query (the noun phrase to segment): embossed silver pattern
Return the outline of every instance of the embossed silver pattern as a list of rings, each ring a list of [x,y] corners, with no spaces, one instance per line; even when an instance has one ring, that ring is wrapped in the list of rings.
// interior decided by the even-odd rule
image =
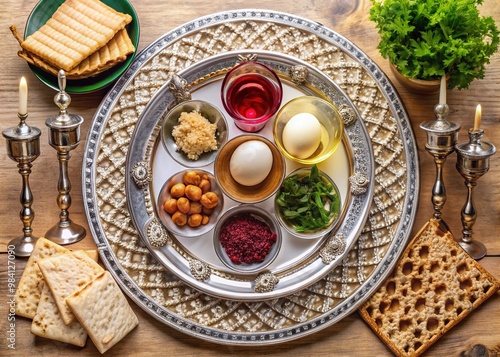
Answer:
[[[136,163],[132,169],[132,170],[131,174],[133,178],[136,185],[140,187],[144,187],[150,183],[152,178],[151,170],[149,164],[150,163],[146,161],[142,161],[137,163]]]
[[[196,279],[201,281],[209,279],[212,272],[211,269],[208,264],[199,260],[195,259],[190,259],[189,261],[189,265],[191,273],[195,278]]]
[[[255,282],[254,290],[258,293],[263,293],[271,291],[274,289],[279,280],[275,275],[270,272],[263,272],[256,277]]]
[[[161,247],[167,244],[169,240],[167,231],[159,221],[154,218],[149,224],[147,230],[147,235],[149,239],[150,244],[155,247]]]
[[[346,246],[345,238],[342,233],[338,233],[330,238],[325,246],[320,250],[320,255],[324,264],[330,264],[338,256],[345,250]]]
[[[347,105],[344,104],[339,107],[339,111],[342,118],[345,126],[349,126],[353,124],[357,119],[358,118],[355,112],[352,108]]]
[[[419,188],[418,160],[414,136],[403,104],[389,80],[370,58],[343,36],[317,23],[294,15],[262,10],[239,10],[209,15],[192,21],[166,34],[145,48],[103,100],[95,115],[87,137],[83,163],[83,189],[86,214],[102,260],[124,290],[140,307],[167,325],[186,334],[218,343],[232,345],[256,345],[281,343],[302,337],[334,324],[357,308],[378,286],[391,271],[409,238],[415,215]],[[328,75],[347,92],[358,110],[371,137],[376,163],[375,193],[369,217],[363,232],[345,260],[322,279],[309,287],[288,297],[266,301],[249,303],[214,298],[187,287],[154,260],[147,249],[143,247],[127,211],[123,169],[130,140],[135,124],[145,105],[172,74],[202,59],[224,51],[255,48],[296,55]],[[312,53],[308,48],[319,49]],[[192,51],[195,42],[197,51]]]
[[[288,73],[291,78],[292,81],[297,84],[302,84],[306,82],[308,78],[308,71],[307,67],[301,65],[291,66]]]
[[[188,89],[188,85],[187,81],[183,78],[175,74],[171,75],[171,80],[169,86],[170,91],[173,93],[175,99],[170,106],[171,107],[188,100],[191,100],[191,94]]]
[[[366,175],[360,172],[355,172],[349,179],[349,181],[351,185],[351,193],[354,195],[360,195],[366,193],[370,181]]]
[[[252,54],[243,55],[239,55],[238,54],[236,63],[241,63],[251,61],[256,61],[258,57],[256,54],[254,54],[250,53]]]

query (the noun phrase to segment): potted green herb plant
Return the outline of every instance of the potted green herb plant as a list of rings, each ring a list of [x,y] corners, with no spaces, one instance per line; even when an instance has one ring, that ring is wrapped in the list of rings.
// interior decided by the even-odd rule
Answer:
[[[484,0],[371,0],[373,5],[370,11],[370,20],[376,23],[376,27],[381,38],[378,48],[382,56],[390,61],[392,68],[400,74],[395,76],[398,80],[407,79],[418,85],[422,91],[422,81],[436,81],[435,93],[439,88],[439,79],[446,74],[448,78],[448,88],[466,89],[474,79],[482,79],[485,75],[485,65],[489,63],[490,57],[497,51],[499,43],[499,31],[492,17],[481,16],[477,7]]]

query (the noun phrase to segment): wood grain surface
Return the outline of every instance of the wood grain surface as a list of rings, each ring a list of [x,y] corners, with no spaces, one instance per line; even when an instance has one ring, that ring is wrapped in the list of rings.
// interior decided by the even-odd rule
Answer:
[[[396,83],[386,60],[382,58],[376,48],[379,38],[373,23],[368,19],[371,3],[367,0],[255,0],[251,2],[239,0],[187,1],[172,1],[130,0],[138,13],[141,29],[140,50],[173,28],[198,17],[225,10],[249,8],[273,10],[292,13],[320,23],[350,39],[380,66],[395,84],[410,116],[418,147],[420,160],[421,184],[419,207],[413,230],[415,234],[432,215],[431,192],[435,177],[435,166],[432,158],[425,150],[425,134],[419,127],[420,122],[434,119],[434,107],[438,99],[437,95],[418,95],[410,93]],[[334,325],[310,335],[284,344],[266,346],[240,347],[213,344],[183,334],[159,322],[131,302],[140,322],[139,326],[122,341],[105,354],[109,356],[230,356],[390,356],[391,352],[364,322],[356,312]],[[30,180],[34,201],[35,218],[33,222],[34,235],[41,236],[59,220],[59,211],[56,201],[59,169],[55,151],[48,144],[45,122],[47,117],[57,114],[58,110],[53,101],[55,92],[49,89],[33,75],[24,61],[17,56],[18,44],[9,31],[9,25],[16,25],[22,33],[31,10],[36,4],[36,0],[3,0],[0,13],[0,36],[2,40],[0,55],[0,120],[1,130],[17,125],[18,85],[21,76],[26,76],[29,86],[28,103],[29,123],[42,129],[41,155],[34,163]],[[99,354],[90,339],[83,349],[36,337],[30,333],[30,320],[15,317],[15,350],[9,348],[10,326],[9,316],[8,265],[7,245],[11,239],[21,234],[22,225],[19,219],[21,180],[15,163],[7,157],[4,138],[0,142],[0,185],[2,192],[0,203],[0,355],[94,356]],[[488,65],[485,79],[476,81],[466,90],[448,92],[451,120],[461,125],[459,143],[467,140],[467,129],[473,126],[475,107],[479,102],[482,106],[482,127],[485,131],[485,138],[500,149],[500,54],[495,54]],[[482,344],[491,352],[500,355],[500,294],[496,294],[443,337],[425,353],[429,356],[460,356],[477,344]],[[479,180],[475,192],[475,201],[478,214],[473,237],[486,245],[489,254],[479,262],[500,280],[500,154],[496,153],[490,160],[491,170]],[[72,95],[71,112],[84,116],[81,145],[72,152],[69,177],[72,184],[70,218],[87,228],[87,238],[69,248],[88,249],[96,247],[90,234],[82,200],[81,181],[82,159],[87,132],[97,107],[106,94],[106,90],[83,95]],[[455,168],[456,158],[454,153],[446,163],[444,171],[448,200],[443,211],[443,217],[457,238],[461,231],[460,211],[466,199],[466,191],[463,180]],[[500,8],[495,0],[485,0],[481,8],[481,14],[491,16],[500,26]],[[27,259],[15,258],[15,277],[18,282]]]

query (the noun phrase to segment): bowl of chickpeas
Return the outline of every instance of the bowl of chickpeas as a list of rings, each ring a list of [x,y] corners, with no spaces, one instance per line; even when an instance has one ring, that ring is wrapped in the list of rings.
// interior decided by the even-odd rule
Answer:
[[[159,192],[157,203],[157,209],[159,217],[164,226],[172,233],[184,237],[197,237],[206,233],[213,229],[222,210],[223,206],[223,195],[213,175],[206,171],[190,169],[176,173],[167,180]]]

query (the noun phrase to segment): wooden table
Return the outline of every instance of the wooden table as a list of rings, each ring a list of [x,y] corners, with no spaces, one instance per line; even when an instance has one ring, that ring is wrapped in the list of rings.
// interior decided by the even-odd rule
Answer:
[[[275,355],[360,356],[384,356],[392,354],[355,312],[336,324],[306,337],[284,344],[259,347],[237,347],[217,345],[190,337],[162,324],[132,303],[141,324],[106,355],[177,356]],[[18,44],[10,34],[9,26],[14,24],[22,31],[28,16],[37,0],[4,0],[0,17],[0,34],[3,42],[0,54],[0,91],[3,105],[0,114],[1,129],[17,125],[18,85],[21,76],[25,76],[29,84],[29,123],[42,129],[41,154],[34,164],[30,179],[34,200],[33,208],[36,214],[33,226],[35,236],[43,235],[59,218],[59,209],[56,202],[59,171],[55,151],[48,144],[44,119],[57,113],[53,100],[54,93],[35,78],[24,61],[17,57]],[[238,0],[204,2],[131,0],[140,18],[141,31],[140,50],[168,31],[188,21],[204,15],[225,10],[253,7],[292,13],[321,23],[350,39],[370,57],[393,79],[387,61],[381,57],[376,47],[379,39],[373,23],[368,20],[370,1],[278,0],[272,2],[260,0],[250,3]],[[449,92],[450,118],[462,126],[458,141],[466,141],[466,130],[472,126],[476,104],[481,103],[483,110],[482,128],[486,131],[486,138],[500,148],[500,54],[496,54],[488,65],[485,79],[476,81],[466,90]],[[21,233],[22,225],[19,219],[21,179],[14,162],[7,157],[4,139],[0,143],[0,183],[4,193],[0,205],[0,258],[1,272],[0,305],[1,355],[15,353],[7,347],[6,332],[8,328],[7,245],[10,240]],[[430,356],[457,356],[479,343],[500,354],[500,295],[496,294],[443,337],[426,352]],[[490,172],[480,179],[474,194],[478,215],[473,238],[483,242],[488,248],[488,255],[479,262],[499,280],[500,273],[500,154],[492,156]],[[394,81],[409,113],[417,140],[420,159],[421,180],[420,203],[413,230],[414,234],[432,215],[430,195],[435,176],[435,168],[432,158],[425,150],[425,133],[418,127],[422,121],[434,119],[433,109],[438,97],[410,93]],[[81,193],[81,167],[86,135],[94,113],[107,90],[72,97],[71,112],[82,115],[85,121],[82,127],[82,143],[73,153],[70,166],[71,193],[73,200],[70,210],[71,218],[88,229]],[[17,355],[85,356],[99,354],[91,341],[82,349],[36,337],[30,333],[30,320],[18,317],[15,321]],[[455,154],[445,164],[444,179],[447,187],[448,201],[443,211],[443,216],[456,236],[461,232],[460,211],[467,195],[463,181],[455,168]],[[494,0],[486,0],[481,9],[482,14],[492,16],[500,23],[500,9]],[[89,234],[85,239],[70,248],[96,248],[92,238]],[[16,258],[16,282],[20,278],[27,259]]]

